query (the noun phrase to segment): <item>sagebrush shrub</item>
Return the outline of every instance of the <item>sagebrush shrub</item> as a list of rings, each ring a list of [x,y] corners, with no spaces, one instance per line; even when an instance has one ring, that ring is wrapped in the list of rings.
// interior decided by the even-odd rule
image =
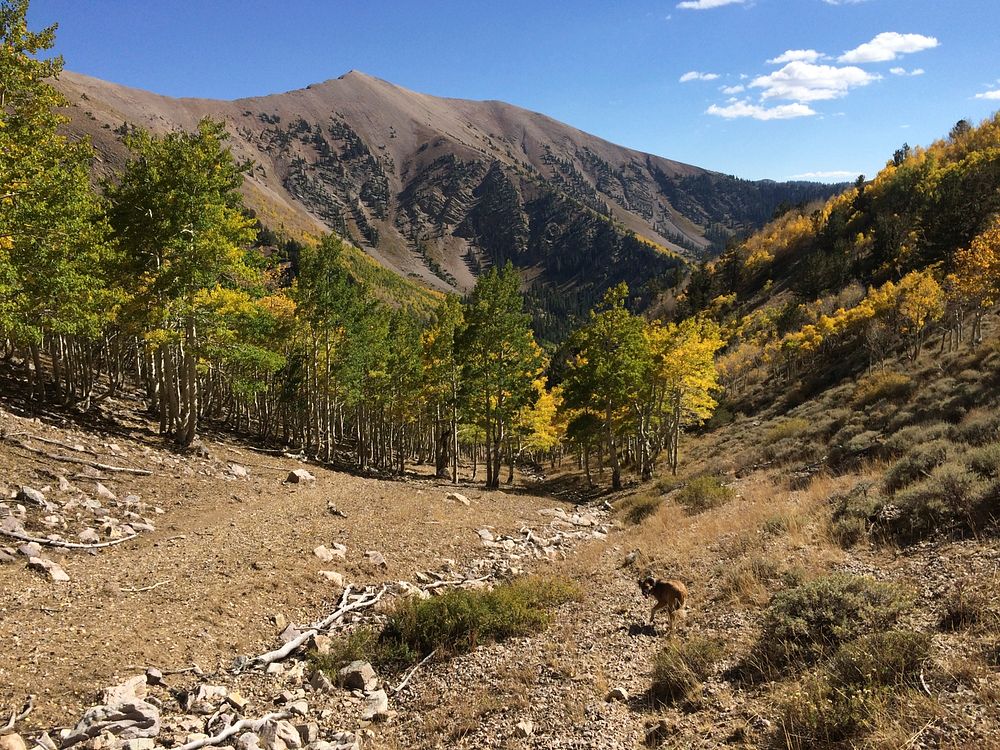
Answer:
[[[889,371],[882,373],[876,373],[861,379],[858,383],[852,397],[852,402],[856,408],[863,408],[879,401],[886,400],[902,400],[908,397],[914,388],[914,384],[910,377],[903,374]]]
[[[722,484],[721,480],[716,477],[708,475],[703,475],[692,480],[674,496],[675,501],[682,505],[690,512],[697,513],[725,504],[733,498],[734,494],[732,489]]]
[[[930,474],[933,469],[946,461],[951,454],[953,449],[950,441],[943,439],[938,439],[923,443],[917,444],[906,453],[890,467],[886,475],[885,484],[887,491],[894,492]]]
[[[716,663],[722,658],[724,647],[722,639],[702,636],[696,636],[683,641],[672,641],[655,656],[650,697],[661,703],[672,703],[693,700],[703,681],[709,677]]]

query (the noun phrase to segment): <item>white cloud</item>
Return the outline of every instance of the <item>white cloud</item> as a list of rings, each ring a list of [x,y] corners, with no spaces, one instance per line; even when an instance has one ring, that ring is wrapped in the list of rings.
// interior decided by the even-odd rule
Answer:
[[[862,2],[866,2],[868,0],[823,0],[828,4],[832,5],[836,5],[857,4]]]
[[[735,85],[733,86],[725,86],[721,88],[722,93],[729,95],[737,94],[742,92],[746,89],[743,85]]]
[[[845,96],[851,88],[864,86],[880,78],[877,74],[871,74],[855,66],[841,67],[826,65],[818,65],[802,62],[791,62],[772,74],[755,78],[750,85],[755,88],[763,88],[762,99],[780,98],[798,102],[828,100]]]
[[[797,180],[829,179],[844,178],[852,178],[857,176],[861,172],[846,170],[833,170],[831,171],[814,171],[790,176],[788,179]]]
[[[837,59],[841,63],[864,63],[881,62],[894,60],[900,55],[921,51],[939,46],[938,38],[916,34],[902,34],[895,32],[884,32],[879,34],[870,41],[863,44],[852,50],[847,51]]]
[[[768,64],[783,64],[795,61],[815,62],[822,57],[821,53],[815,50],[810,49],[808,50],[788,50],[777,57],[767,60]]]
[[[1000,100],[1000,89],[996,89],[983,92],[975,95],[975,99],[994,100]]]
[[[908,71],[903,67],[892,67],[889,72],[894,75],[899,76],[919,76],[924,74],[925,70],[921,68],[916,68],[912,70]]]
[[[684,83],[697,80],[704,81],[711,81],[720,78],[719,74],[694,71],[691,71],[684,74],[680,77],[679,82]]]
[[[724,107],[712,104],[705,113],[729,119],[748,117],[763,121],[811,116],[818,114],[808,106],[800,103],[786,104],[768,108],[744,100],[732,103]]]
[[[677,8],[681,9],[702,10],[715,8],[733,4],[742,4],[747,0],[685,0],[677,4]]]

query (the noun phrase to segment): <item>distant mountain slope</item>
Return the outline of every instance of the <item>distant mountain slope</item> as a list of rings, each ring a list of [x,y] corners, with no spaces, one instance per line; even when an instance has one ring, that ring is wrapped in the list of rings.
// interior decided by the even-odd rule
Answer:
[[[522,271],[536,301],[575,291],[580,310],[618,280],[627,280],[638,289],[679,262],[672,254],[696,259],[712,252],[710,238],[762,225],[780,203],[796,203],[829,196],[837,188],[811,183],[749,182],[615,145],[539,114],[500,102],[447,99],[416,93],[353,70],[340,78],[286,93],[231,101],[170,98],[66,72],[57,84],[70,101],[71,132],[89,135],[109,165],[125,158],[116,131],[125,121],[159,131],[192,127],[205,115],[227,122],[236,155],[256,163],[244,193],[265,224],[301,234],[333,229],[350,238],[384,266],[440,289],[469,289],[479,269],[511,259]]]

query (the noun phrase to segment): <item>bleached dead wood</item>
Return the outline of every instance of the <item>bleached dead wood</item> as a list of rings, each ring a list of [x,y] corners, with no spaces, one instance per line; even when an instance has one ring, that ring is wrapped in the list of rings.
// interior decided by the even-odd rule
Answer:
[[[417,664],[409,670],[402,681],[394,688],[392,688],[392,692],[394,695],[399,693],[407,685],[409,681],[419,668],[428,662],[436,653],[438,649],[434,649]]]
[[[489,579],[490,575],[487,575],[471,579],[443,580],[437,581],[420,587],[422,590],[427,591],[447,586],[462,586],[485,581]]]
[[[89,550],[114,546],[129,541],[138,537],[137,534],[106,542],[85,544],[35,537],[22,533],[0,529],[0,534],[23,541],[36,543],[40,545],[73,549]]]
[[[123,588],[119,590],[124,593],[137,593],[149,591],[172,582],[172,579],[167,579],[147,586],[136,588]]]
[[[282,711],[268,714],[258,720],[243,719],[228,726],[219,733],[215,735],[196,740],[180,746],[175,750],[197,750],[203,747],[218,745],[230,738],[244,731],[259,732],[267,722],[288,719],[294,715],[289,711]]]
[[[14,711],[5,725],[0,728],[0,735],[12,733],[17,722],[27,717],[33,709],[35,696],[30,693],[20,712]]]
[[[126,473],[143,476],[150,476],[154,473],[150,470],[127,467],[122,467],[110,465],[88,460],[73,456],[50,453],[18,441],[16,445],[20,448],[56,461],[81,465],[88,466],[95,469],[115,473]]]
[[[84,446],[76,446],[53,439],[27,433],[19,433],[33,440],[48,444],[53,445],[77,452],[81,452],[89,454],[89,455],[98,456],[98,452],[82,447]]]
[[[304,644],[350,612],[372,606],[378,602],[387,591],[387,587],[383,586],[376,594],[348,603],[349,598],[352,588],[348,586],[343,595],[339,606],[331,615],[319,622],[314,624],[295,638],[289,641],[280,648],[253,658],[239,664],[233,670],[238,673],[248,669],[266,666],[271,663],[285,659]]]

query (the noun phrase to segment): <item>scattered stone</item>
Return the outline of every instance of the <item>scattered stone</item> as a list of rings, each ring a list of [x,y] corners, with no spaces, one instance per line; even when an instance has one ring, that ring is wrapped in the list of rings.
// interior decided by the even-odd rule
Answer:
[[[368,700],[362,715],[362,720],[367,721],[381,721],[388,717],[389,713],[389,707],[388,696],[384,690],[380,689],[374,691],[369,695]]]
[[[347,515],[343,512],[339,510],[334,502],[330,501],[327,504],[327,511],[332,515],[346,519]]]
[[[387,569],[388,565],[386,560],[380,552],[371,550],[365,552],[365,559],[368,564],[378,568]]]
[[[78,538],[81,543],[88,544],[95,544],[100,542],[100,538],[97,532],[92,528],[87,527],[78,534]]]
[[[302,631],[297,628],[292,624],[288,624],[282,631],[279,636],[279,637],[283,643],[288,643],[301,635]]]
[[[307,745],[317,741],[319,738],[319,725],[314,722],[299,724],[295,726],[303,745]]]
[[[345,577],[340,573],[335,571],[319,570],[319,575],[327,580],[337,588],[343,588],[345,584]]]
[[[122,750],[154,750],[155,744],[153,738],[144,737],[140,738],[126,739],[122,745]]]
[[[287,704],[287,707],[290,712],[299,716],[303,717],[307,716],[309,711],[308,702],[302,698],[298,700],[295,700]]]
[[[491,542],[495,541],[495,537],[492,532],[485,528],[477,530],[477,533],[481,539],[485,542]]]
[[[285,482],[294,484],[312,482],[317,478],[308,471],[300,468],[290,471]]]
[[[606,701],[618,701],[627,703],[629,699],[629,694],[626,689],[619,687],[615,687],[610,691],[606,697]]]
[[[146,681],[148,685],[159,686],[164,685],[163,674],[159,669],[153,668],[148,668],[145,674]]]
[[[106,688],[102,693],[101,702],[107,705],[114,706],[120,705],[138,700],[144,700],[147,695],[147,685],[148,681],[146,675],[136,675],[117,685]]]
[[[12,551],[7,548],[0,548],[0,564],[5,563],[10,563],[16,561],[16,556]]]
[[[532,735],[534,730],[534,726],[532,720],[525,720],[520,722],[516,725],[515,732],[518,737],[526,738]]]
[[[15,498],[17,502],[25,503],[40,506],[47,509],[51,509],[51,504],[47,502],[44,494],[40,491],[28,486],[21,486]]]
[[[470,506],[470,501],[467,497],[460,493],[455,492],[451,492],[446,495],[446,500],[450,501],[457,502],[465,506]]]
[[[303,746],[300,737],[294,726],[286,720],[266,721],[258,732],[261,746],[265,750],[296,750]]]
[[[226,698],[226,702],[242,714],[245,710],[249,703],[249,701],[237,691],[230,691]]]
[[[68,574],[57,564],[43,557],[29,557],[28,563],[28,567],[47,574],[52,582],[66,582],[70,581]]]
[[[66,492],[70,491],[74,489],[73,485],[69,482],[65,476],[60,475],[58,478],[58,487],[60,492]]]
[[[335,688],[333,684],[322,670],[316,670],[311,676],[309,682],[310,686],[317,692],[328,693],[333,692]]]
[[[239,750],[260,750],[260,739],[254,732],[247,732],[239,736],[236,746]]]
[[[190,709],[192,713],[206,715],[214,713],[218,708],[228,698],[228,690],[225,686],[211,685],[200,685],[195,695]]]
[[[0,750],[27,750],[26,745],[23,739],[19,734],[13,733],[14,734],[0,735]]]
[[[340,682],[348,689],[353,690],[361,690],[367,692],[373,690],[377,687],[378,681],[377,675],[369,662],[357,660],[351,663],[339,671]]]
[[[285,668],[283,664],[279,662],[273,662],[267,666],[265,670],[265,674],[271,675],[275,675],[284,674]]]
[[[313,645],[316,651],[320,655],[325,655],[329,654],[333,639],[328,636],[320,634],[313,635]]]
[[[62,747],[67,748],[80,742],[95,738],[107,733],[125,740],[146,737],[156,737],[160,730],[160,718],[159,709],[144,700],[135,699],[116,705],[101,705],[88,709],[72,732],[63,740]]]
[[[43,748],[43,750],[58,750],[58,746],[48,733],[49,732],[43,732],[37,737],[36,741],[39,747]],[[63,732],[68,732],[64,728]]]
[[[233,477],[239,479],[245,479],[249,478],[249,472],[247,468],[239,464],[231,463],[228,468],[228,474]]]
[[[118,500],[116,496],[108,487],[97,481],[96,488],[96,495],[103,500],[112,501]]]
[[[320,545],[313,550],[314,555],[324,562],[331,562],[335,560],[346,560],[346,546],[335,543],[329,548],[324,545]]]

